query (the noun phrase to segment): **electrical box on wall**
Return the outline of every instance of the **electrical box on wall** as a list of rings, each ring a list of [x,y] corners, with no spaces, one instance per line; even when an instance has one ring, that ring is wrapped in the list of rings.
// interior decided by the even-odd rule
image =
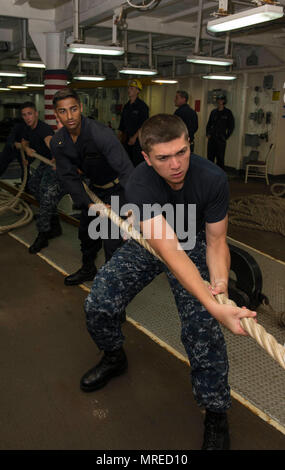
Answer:
[[[272,101],[279,101],[280,97],[280,91],[274,90],[272,93]]]
[[[263,88],[266,89],[272,89],[273,87],[273,77],[274,79],[273,75],[266,75],[268,76],[264,76],[263,84]]]
[[[247,58],[246,61],[246,65],[249,66],[254,66],[258,65],[258,58],[256,54],[254,53],[256,52],[252,52]]]
[[[259,135],[255,134],[245,134],[245,145],[248,146],[253,147],[257,147],[261,144],[260,143]]]

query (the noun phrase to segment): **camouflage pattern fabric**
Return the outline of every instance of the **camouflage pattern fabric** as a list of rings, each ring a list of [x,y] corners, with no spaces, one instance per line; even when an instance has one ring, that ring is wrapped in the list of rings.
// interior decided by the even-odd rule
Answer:
[[[174,296],[181,322],[181,338],[190,362],[193,393],[199,406],[218,412],[225,412],[231,406],[230,389],[228,383],[228,362],[225,342],[219,324],[194,297],[185,290],[164,264],[133,240],[128,240],[121,248],[116,251],[110,261],[101,268],[95,278],[90,293],[85,302],[86,321],[88,331],[100,350],[111,351],[123,347],[124,337],[121,330],[120,315],[132,299],[160,273],[165,272]],[[201,232],[197,236],[195,248],[187,253],[200,272],[203,279],[208,281],[208,270],[206,264],[206,250],[205,233]]]
[[[29,180],[28,189],[36,198],[39,203],[39,214],[36,222],[37,228],[39,232],[48,232],[51,228],[51,217],[57,214],[57,205],[65,193],[64,192],[60,185],[56,175],[56,171],[42,162],[41,162]]]

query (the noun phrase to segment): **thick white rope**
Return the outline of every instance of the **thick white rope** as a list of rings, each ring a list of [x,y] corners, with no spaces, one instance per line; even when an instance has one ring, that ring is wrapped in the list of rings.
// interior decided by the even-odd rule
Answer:
[[[285,368],[285,347],[278,343],[276,339],[270,334],[259,324],[252,318],[242,318],[240,322],[243,328],[251,337],[257,341],[259,345],[265,349],[265,351],[275,359],[284,370]],[[161,261],[163,262],[162,259],[142,236],[138,231],[137,231],[127,222],[123,220],[115,213],[111,209],[106,207],[98,197],[84,184],[85,189],[91,200],[96,204],[100,205],[100,212],[102,216],[107,216],[115,223],[147,250]],[[228,304],[236,306],[235,302],[229,299],[223,294],[219,294],[214,297],[219,304]],[[204,281],[207,285],[211,285],[208,282]],[[101,210],[102,205],[103,211]]]
[[[274,196],[283,197],[281,196],[285,195],[285,184],[283,183],[274,183],[270,188],[271,192]]]
[[[240,321],[243,328],[252,338],[256,340],[261,347],[274,359],[278,362],[281,367],[285,370],[285,347],[278,343],[276,339],[270,334],[259,324],[254,321],[253,318],[242,318]],[[126,221],[122,220],[111,208],[106,207],[103,203],[88,187],[85,183],[83,183],[86,191],[91,200],[96,204],[100,204],[100,215],[109,217],[112,221],[122,229],[142,246],[164,263],[163,259],[162,259],[142,236],[141,233],[134,229],[133,226]],[[235,302],[229,299],[223,294],[219,294],[214,297],[219,304],[228,304],[236,306]],[[49,165],[54,166],[51,160],[50,160],[35,153],[32,155]],[[205,280],[204,282],[209,285]]]
[[[23,180],[17,194],[11,197],[11,195],[7,193],[0,193],[0,214],[2,214],[9,211],[21,217],[17,221],[12,224],[0,226],[0,234],[6,233],[11,230],[28,224],[33,218],[33,213],[29,205],[24,201],[20,200],[21,195],[24,191],[26,185],[28,174],[28,170],[25,164],[25,157],[24,152],[22,148],[20,148],[23,163],[24,173]]]

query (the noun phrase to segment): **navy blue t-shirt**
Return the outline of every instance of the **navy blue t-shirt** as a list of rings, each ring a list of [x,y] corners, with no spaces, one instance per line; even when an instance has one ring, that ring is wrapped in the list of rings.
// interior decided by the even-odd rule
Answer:
[[[82,208],[87,208],[92,201],[87,194],[82,184],[81,178],[77,170],[78,168],[82,170],[85,176],[90,179],[91,183],[102,186],[114,180],[118,177],[123,188],[133,170],[133,166],[126,152],[118,139],[110,128],[95,120],[81,116],[81,131],[75,144],[65,126],[57,131],[50,144],[51,149],[56,161],[57,175],[67,193],[69,193],[76,204]]]
[[[194,134],[197,132],[198,128],[198,117],[196,111],[195,111],[186,103],[177,108],[177,109],[174,114],[181,118],[184,122],[188,130],[189,137],[191,143],[194,142]]]
[[[138,97],[132,104],[129,100],[123,109],[119,127],[118,129],[126,134],[127,138],[132,137],[149,117],[149,109],[145,102]]]
[[[125,191],[127,202],[137,205],[140,211],[140,220],[146,220],[164,212],[165,211],[159,209],[166,204],[172,204],[176,215],[176,204],[184,205],[184,227],[188,228],[188,204],[196,204],[196,234],[205,228],[205,223],[214,223],[223,220],[227,214],[229,201],[229,192],[227,176],[225,172],[213,163],[195,154],[191,154],[189,168],[186,175],[184,184],[182,189],[178,190],[173,190],[165,180],[151,167],[144,162],[137,166],[128,181]],[[151,215],[149,215],[149,210],[143,211],[143,205],[150,205],[159,204],[154,207]],[[175,231],[175,227],[170,224]]]
[[[39,119],[37,125],[33,130],[31,127],[27,126],[23,136],[24,140],[29,141],[29,147],[36,151],[39,154],[45,157],[50,159],[52,158],[50,149],[48,148],[44,140],[46,136],[54,136],[54,131],[49,125]]]
[[[16,123],[11,130],[7,138],[6,144],[14,147],[14,143],[17,142],[19,142],[20,143],[26,132],[28,127],[27,126],[24,122],[24,121],[20,120],[22,121]]]

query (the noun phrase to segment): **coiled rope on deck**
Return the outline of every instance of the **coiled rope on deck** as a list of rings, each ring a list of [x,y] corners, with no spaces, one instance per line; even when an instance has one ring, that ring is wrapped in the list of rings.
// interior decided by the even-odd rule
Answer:
[[[281,183],[274,183],[270,188],[271,193],[275,196],[282,197],[284,194],[285,196],[285,184]]]
[[[255,195],[235,198],[230,201],[229,210],[229,221],[231,224],[261,230],[275,232],[285,236],[285,200],[277,196],[270,196],[257,194]]]
[[[234,225],[266,231],[278,233],[285,236],[285,200],[281,197],[285,192],[285,184],[278,183],[271,185],[272,196],[256,194],[257,195],[239,197],[231,200],[229,208],[229,222]],[[273,312],[278,314],[278,325],[285,327],[285,312]]]
[[[11,195],[7,193],[0,193],[0,214],[2,214],[9,211],[21,217],[17,221],[12,224],[0,226],[0,234],[5,233],[13,229],[18,228],[27,224],[33,219],[33,213],[30,207],[26,202],[21,200],[21,196],[24,191],[27,182],[28,172],[28,167],[24,164],[25,158],[24,152],[22,148],[20,148],[21,155],[23,163],[24,172],[23,179],[18,192],[16,195],[11,197]]]
[[[274,359],[278,362],[281,367],[285,370],[285,347],[278,343],[276,339],[270,334],[259,324],[254,321],[253,318],[242,318],[240,322],[245,331]],[[85,189],[89,197],[94,203],[100,205],[100,214],[103,216],[107,216],[117,225],[128,234],[142,246],[162,262],[165,262],[163,260],[142,236],[141,233],[134,229],[133,226],[126,221],[122,220],[110,207],[105,206],[101,200],[91,191],[85,183],[83,183]],[[229,299],[223,294],[219,294],[214,297],[219,304],[226,304],[236,306],[235,302]],[[46,158],[36,153],[32,155],[50,166],[54,166],[52,162]],[[209,282],[204,281],[208,286]]]

